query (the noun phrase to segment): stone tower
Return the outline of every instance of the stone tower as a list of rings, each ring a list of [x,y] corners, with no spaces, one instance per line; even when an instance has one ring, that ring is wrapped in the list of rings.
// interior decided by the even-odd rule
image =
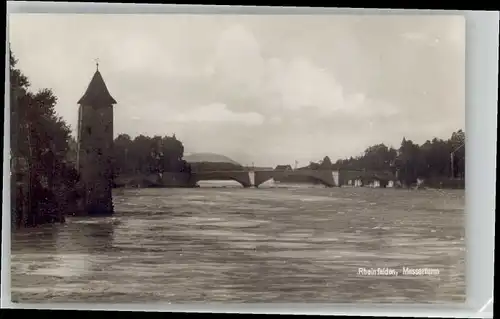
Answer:
[[[113,138],[113,106],[116,102],[109,92],[98,68],[98,63],[97,68],[84,95],[78,102],[79,106],[78,123],[78,142],[77,165],[80,175],[84,192],[83,197],[82,208],[85,214],[92,216],[109,216],[113,214],[112,192],[113,178],[112,160]]]

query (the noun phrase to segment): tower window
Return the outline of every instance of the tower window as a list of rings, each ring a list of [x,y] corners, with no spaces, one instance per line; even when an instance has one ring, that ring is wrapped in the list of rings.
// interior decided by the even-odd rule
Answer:
[[[102,150],[103,149],[99,148],[97,150],[98,155],[102,155]]]
[[[91,133],[91,127],[87,127],[86,129],[88,134],[90,135]]]

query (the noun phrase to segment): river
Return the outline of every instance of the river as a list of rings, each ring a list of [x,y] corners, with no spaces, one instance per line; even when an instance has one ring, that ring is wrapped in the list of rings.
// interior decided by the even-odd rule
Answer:
[[[244,189],[237,185],[211,182],[197,189],[140,189],[116,190],[114,194],[115,214],[112,218],[68,218],[67,224],[49,225],[13,233],[11,258],[12,300],[22,302],[113,302],[127,303],[155,301],[174,302],[399,302],[463,302],[465,294],[464,190],[409,190],[365,188],[327,188],[303,185],[278,186],[271,183],[258,189]],[[398,269],[399,276],[370,276],[358,274],[359,268],[380,268]],[[439,274],[416,276],[401,275],[403,266],[415,268],[425,267],[439,270]]]

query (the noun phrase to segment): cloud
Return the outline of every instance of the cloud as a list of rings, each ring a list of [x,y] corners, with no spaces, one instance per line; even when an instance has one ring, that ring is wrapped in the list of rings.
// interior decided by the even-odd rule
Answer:
[[[343,93],[343,88],[335,79],[332,73],[318,67],[306,58],[296,58],[286,63],[278,64],[279,67],[275,68],[271,82],[271,87],[276,90],[276,94],[281,97],[281,101],[286,109],[296,110],[301,109],[312,109],[317,112],[330,113],[336,110],[349,107],[346,102],[346,98]]]
[[[358,98],[363,94],[346,95],[341,84],[337,80],[331,71],[318,66],[307,57],[299,56],[293,56],[289,58],[281,58],[271,55],[265,56],[253,33],[240,25],[234,25],[223,31],[215,45],[213,57],[204,68],[209,76],[213,88],[219,95],[224,96],[233,103],[228,103],[228,107],[237,111],[244,111],[248,104],[266,114],[274,112],[281,112],[303,110],[310,112],[316,112],[322,116],[330,114],[338,110],[354,107],[366,100]]]
[[[187,112],[178,114],[171,117],[170,121],[182,123],[212,123],[216,124],[233,123],[249,126],[261,125],[265,119],[262,115],[255,112],[239,113],[235,113],[231,111],[223,103],[214,103],[191,110]]]
[[[392,16],[341,15],[331,16],[205,15],[103,15],[39,14],[10,16],[10,41],[20,66],[36,88],[51,87],[59,98],[57,111],[76,130],[77,102],[85,90],[95,69],[94,58],[100,58],[100,69],[112,95],[118,102],[115,108],[115,133],[162,135],[175,133],[190,152],[216,152],[246,163],[255,162],[257,166],[318,160],[327,155],[333,159],[357,154],[373,143],[399,144],[403,135],[419,142],[435,135],[443,138],[464,125],[465,37],[463,18],[428,16]]]

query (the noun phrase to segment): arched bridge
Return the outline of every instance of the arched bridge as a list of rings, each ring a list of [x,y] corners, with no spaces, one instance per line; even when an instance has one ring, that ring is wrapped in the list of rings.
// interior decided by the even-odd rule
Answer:
[[[244,187],[250,187],[252,186],[257,187],[268,180],[275,179],[280,179],[290,177],[307,177],[328,187],[338,186],[338,178],[335,178],[335,172],[327,170],[296,170],[288,171],[256,170],[254,171],[221,171],[199,172],[192,172],[192,177],[191,175],[192,182],[197,183],[198,181],[211,180],[231,180],[239,182]]]
[[[279,181],[284,180],[294,180],[307,181],[319,183],[329,187],[348,185],[350,181],[360,180],[362,185],[368,185],[371,181],[378,180],[381,186],[385,187],[390,180],[396,180],[392,174],[383,172],[367,172],[342,170],[338,171],[324,170],[255,170],[245,171],[240,170],[236,171],[218,171],[192,172],[191,175],[185,173],[165,174],[162,176],[155,174],[130,176],[115,179],[115,185],[118,187],[126,185],[130,187],[158,187],[195,186],[199,181],[220,180],[232,180],[238,182],[245,188],[252,187],[258,187],[265,182],[272,179]]]

